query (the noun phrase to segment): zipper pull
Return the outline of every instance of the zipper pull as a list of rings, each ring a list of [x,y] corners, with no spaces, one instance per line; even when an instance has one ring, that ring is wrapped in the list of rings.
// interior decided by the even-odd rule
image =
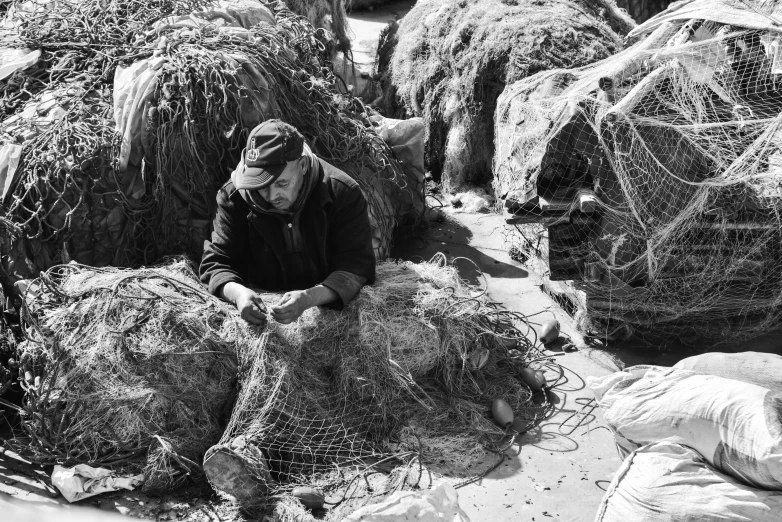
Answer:
[[[288,223],[288,228],[291,229],[292,229],[292,223]]]

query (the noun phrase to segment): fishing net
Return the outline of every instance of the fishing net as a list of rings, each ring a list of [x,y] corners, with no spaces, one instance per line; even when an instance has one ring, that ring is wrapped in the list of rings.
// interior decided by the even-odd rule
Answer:
[[[36,377],[24,386],[22,433],[9,444],[32,462],[68,464],[87,463],[124,471],[145,471],[147,491],[161,492],[201,475],[201,460],[213,485],[223,484],[207,467],[214,455],[240,456],[245,465],[244,478],[253,485],[254,496],[236,496],[245,510],[258,513],[275,511],[278,520],[309,516],[291,495],[294,486],[316,486],[325,493],[330,504],[328,520],[336,520],[359,505],[426,480],[422,466],[453,476],[479,475],[488,454],[504,460],[503,450],[518,432],[532,426],[551,412],[551,402],[532,402],[532,392],[518,377],[523,366],[546,369],[547,361],[525,336],[535,337],[523,317],[496,308],[480,292],[461,281],[455,269],[441,257],[425,264],[379,262],[376,285],[364,288],[343,312],[315,308],[287,327],[271,321],[264,330],[242,321],[234,308],[207,293],[184,261],[142,270],[89,268],[75,263],[51,268],[26,289],[24,323],[29,339],[21,347],[23,369]],[[489,406],[494,398],[504,398],[518,417],[513,429],[501,428],[490,419]],[[281,295],[263,294],[264,302],[274,304]],[[238,383],[238,394],[229,421],[228,415]]]
[[[13,4],[7,15],[3,38],[26,47],[44,49],[40,60],[28,78],[22,70],[0,84],[6,117],[0,125],[5,151],[19,149],[18,165],[7,173],[0,222],[9,233],[2,246],[4,284],[33,276],[56,264],[73,260],[90,265],[139,266],[169,255],[186,254],[197,260],[210,231],[216,193],[236,164],[250,128],[274,116],[299,127],[317,154],[357,180],[368,200],[375,252],[379,259],[388,255],[396,222],[417,220],[423,212],[423,178],[403,166],[376,131],[370,112],[357,99],[340,94],[328,66],[327,35],[277,2],[170,2],[161,0],[141,3],[71,2]]]
[[[779,34],[773,27],[782,17],[778,3],[740,1],[679,3],[634,31],[642,40],[615,56],[579,70],[546,72],[508,87],[498,104],[495,190],[511,212],[510,249],[521,258],[543,258],[549,281],[571,281],[573,303],[582,304],[579,317],[586,331],[635,333],[642,338],[662,334],[691,342],[707,340],[729,341],[761,335],[779,326],[782,285],[778,271],[780,240],[780,176],[779,125],[782,101],[777,82],[782,71]]]
[[[200,458],[210,445],[219,438],[236,393],[236,346],[244,340],[247,327],[226,307],[203,289],[186,263],[180,261],[161,270],[122,271],[117,269],[98,269],[75,264],[59,265],[43,273],[27,290],[25,321],[27,340],[19,346],[22,369],[36,376],[32,382],[21,381],[25,394],[21,415],[23,434],[8,443],[36,463],[69,466],[83,463],[133,474],[144,471],[147,491],[167,491],[200,472]]]
[[[481,184],[490,181],[494,142],[494,115],[497,99],[506,85],[542,70],[561,67],[578,67],[606,57],[621,48],[621,37],[635,25],[626,14],[618,10],[612,0],[587,0],[575,2],[556,0],[420,0],[390,34],[397,42],[389,67],[390,82],[380,81],[386,90],[383,103],[387,114],[404,114],[423,117],[427,124],[426,143],[426,165],[436,179],[441,179],[448,190],[460,190],[465,183]]]

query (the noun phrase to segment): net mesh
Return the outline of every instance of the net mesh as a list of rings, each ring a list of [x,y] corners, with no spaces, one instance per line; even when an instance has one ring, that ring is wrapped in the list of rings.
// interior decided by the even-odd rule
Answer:
[[[579,318],[585,331],[636,333],[643,337],[665,333],[692,342],[706,338],[727,341],[759,335],[779,326],[782,285],[779,275],[780,221],[779,116],[782,103],[777,84],[782,68],[779,34],[769,30],[751,29],[698,19],[665,21],[652,25],[641,40],[621,53],[594,65],[569,71],[549,71],[507,87],[498,105],[495,189],[510,211],[508,237],[510,251],[521,260],[534,263],[581,308]],[[767,22],[779,19],[772,6],[761,7],[759,2],[731,2],[750,13],[763,13]],[[715,5],[716,19],[724,5]]]
[[[245,511],[258,515],[274,513],[277,520],[309,520],[309,515],[291,494],[297,486],[319,487],[329,501],[328,520],[337,520],[360,505],[377,500],[394,491],[428,482],[422,467],[450,476],[467,477],[481,472],[488,455],[501,453],[517,434],[550,414],[555,406],[546,399],[533,401],[531,390],[519,379],[521,367],[546,370],[553,384],[562,373],[527,340],[535,336],[523,317],[494,307],[480,291],[461,282],[455,269],[440,257],[424,264],[379,262],[376,285],[365,288],[342,312],[315,307],[290,326],[270,321],[264,329],[243,322],[234,308],[206,292],[189,266],[181,261],[146,269],[93,268],[71,263],[49,269],[26,290],[23,322],[28,338],[20,348],[22,368],[37,379],[23,382],[22,432],[6,443],[33,463],[102,466],[124,473],[144,472],[146,491],[160,493],[202,476],[202,468],[214,488],[233,496]],[[490,403],[501,397],[517,415],[515,429],[500,428],[491,418]],[[282,296],[264,293],[264,302],[272,305]]]

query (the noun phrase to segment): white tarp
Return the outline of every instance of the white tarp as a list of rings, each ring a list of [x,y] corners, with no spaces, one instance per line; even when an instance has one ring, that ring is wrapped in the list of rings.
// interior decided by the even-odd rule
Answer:
[[[430,490],[399,492],[393,494],[381,503],[366,506],[354,512],[341,522],[399,522],[416,521],[439,522],[470,522],[469,516],[458,506],[458,495],[455,489],[448,483],[441,483]]]
[[[126,477],[117,476],[109,470],[102,468],[95,468],[82,463],[74,467],[68,468],[56,465],[52,473],[52,483],[70,503],[96,495],[121,489],[131,490],[141,485],[144,479],[144,474]]]
[[[33,65],[37,62],[41,55],[41,50],[18,49],[6,48],[0,50],[0,81],[11,75],[16,71],[24,69]]]
[[[12,183],[20,160],[22,150],[22,146],[18,144],[5,144],[0,147],[0,187],[2,187],[2,195],[0,195],[0,201],[4,202],[7,194]]]

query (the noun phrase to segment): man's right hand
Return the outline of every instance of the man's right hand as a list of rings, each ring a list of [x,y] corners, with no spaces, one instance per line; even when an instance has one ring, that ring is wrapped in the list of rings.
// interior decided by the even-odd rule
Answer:
[[[221,292],[224,299],[234,304],[243,319],[250,323],[263,326],[266,322],[265,306],[260,296],[252,290],[236,282],[229,282],[224,285]]]

